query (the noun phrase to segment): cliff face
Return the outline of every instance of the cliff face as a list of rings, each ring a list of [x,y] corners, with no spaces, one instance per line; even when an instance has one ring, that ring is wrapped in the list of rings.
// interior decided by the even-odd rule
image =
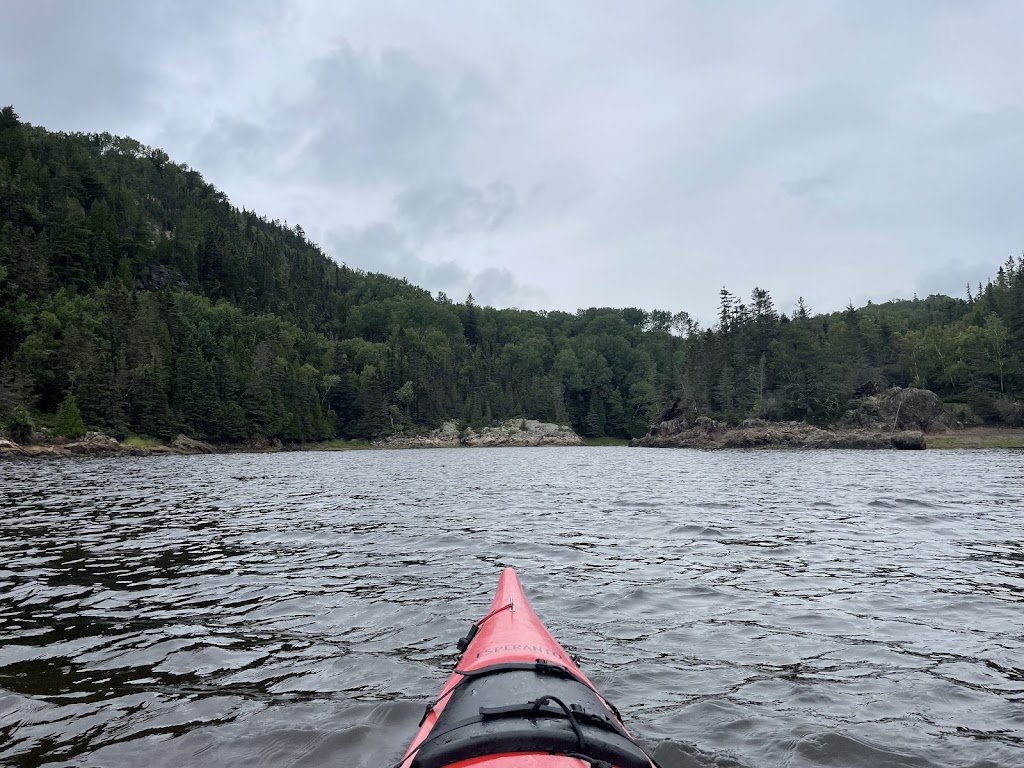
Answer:
[[[394,448],[489,447],[575,446],[585,445],[583,440],[568,426],[523,419],[511,419],[498,426],[483,428],[479,432],[469,429],[460,434],[454,421],[445,422],[441,427],[427,435],[415,436],[394,435],[374,443],[375,447]]]

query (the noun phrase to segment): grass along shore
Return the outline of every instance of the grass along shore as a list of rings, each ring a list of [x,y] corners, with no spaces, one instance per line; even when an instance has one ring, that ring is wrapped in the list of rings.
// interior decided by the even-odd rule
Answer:
[[[927,449],[986,449],[1009,448],[1024,449],[1024,428],[976,427],[961,429],[943,434],[931,434],[925,436]]]

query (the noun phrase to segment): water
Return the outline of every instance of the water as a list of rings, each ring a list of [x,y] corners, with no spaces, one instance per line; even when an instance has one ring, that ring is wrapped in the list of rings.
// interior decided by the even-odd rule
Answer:
[[[451,669],[455,640],[487,609],[501,566],[515,565],[537,611],[667,768],[726,766],[1024,766],[1024,452],[719,452],[552,448],[364,452],[36,461],[0,463],[0,764],[28,766],[389,766],[401,756],[423,709]]]

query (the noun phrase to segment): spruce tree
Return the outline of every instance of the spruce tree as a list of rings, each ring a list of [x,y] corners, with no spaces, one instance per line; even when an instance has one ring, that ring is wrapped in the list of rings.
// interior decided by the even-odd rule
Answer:
[[[61,403],[58,410],[58,419],[56,430],[59,435],[73,439],[84,436],[86,431],[80,411],[75,396],[69,392]]]

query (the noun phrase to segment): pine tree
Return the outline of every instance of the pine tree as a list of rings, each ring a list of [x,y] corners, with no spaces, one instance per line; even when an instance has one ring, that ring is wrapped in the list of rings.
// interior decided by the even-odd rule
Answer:
[[[85,434],[85,428],[75,396],[69,392],[62,402],[59,408],[56,430],[57,434],[70,438],[78,438]]]

